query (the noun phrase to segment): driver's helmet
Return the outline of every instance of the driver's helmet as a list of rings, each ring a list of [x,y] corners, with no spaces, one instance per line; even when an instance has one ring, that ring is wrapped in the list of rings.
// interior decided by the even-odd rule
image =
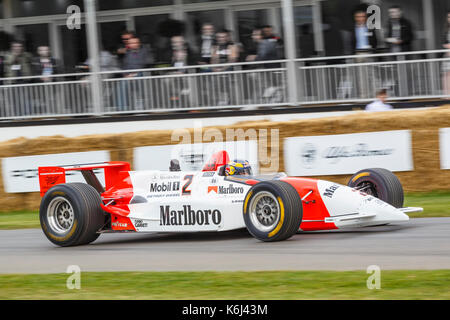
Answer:
[[[244,175],[247,176],[252,175],[252,169],[248,161],[244,160],[235,160],[233,161],[228,163],[225,168],[225,175],[228,176]]]

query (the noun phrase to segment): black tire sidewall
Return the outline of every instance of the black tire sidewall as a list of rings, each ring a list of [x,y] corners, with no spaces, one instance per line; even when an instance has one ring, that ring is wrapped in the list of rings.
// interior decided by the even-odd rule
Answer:
[[[352,177],[349,183],[350,188],[351,187],[355,187],[361,183],[364,182],[369,182],[373,184],[377,190],[377,198],[382,199],[380,200],[387,201],[389,198],[389,192],[387,188],[386,184],[384,180],[379,174],[374,171],[370,170],[365,170],[355,175],[356,176],[359,174],[367,172],[371,174],[369,175],[360,177],[354,181],[353,182],[354,177]]]
[[[278,186],[270,183],[261,182],[256,185],[250,189],[247,195],[244,201],[244,221],[247,228],[251,235],[256,238],[264,241],[265,240],[276,241],[284,232],[289,226],[287,222],[287,214],[290,213],[285,211],[290,210],[286,204],[289,200]],[[260,230],[254,226],[251,220],[249,207],[252,200],[260,191],[267,191],[273,194],[277,199],[280,209],[282,204],[284,211],[284,220],[279,231],[274,235],[270,237],[269,236],[270,233],[277,228],[279,222],[270,230],[265,232]],[[279,197],[283,203],[282,202],[281,206],[279,202]],[[247,196],[251,192],[250,198]]]
[[[395,207],[402,207],[403,203],[403,189],[400,182],[396,176],[391,172],[385,169],[377,168],[372,169],[368,169],[362,170],[353,175],[349,181],[348,186],[353,188],[361,183],[366,182],[370,182],[376,187],[377,191],[377,198]],[[357,176],[365,173],[369,174],[359,177]]]
[[[77,242],[85,229],[86,219],[85,215],[82,214],[86,209],[84,204],[80,200],[80,195],[75,190],[64,185],[57,185],[49,190],[42,199],[40,209],[40,223],[45,235],[51,242],[60,246],[70,246]],[[47,216],[47,210],[50,203],[53,199],[58,197],[62,197],[70,203],[74,212],[74,221],[70,230],[62,234],[57,233],[50,227]]]

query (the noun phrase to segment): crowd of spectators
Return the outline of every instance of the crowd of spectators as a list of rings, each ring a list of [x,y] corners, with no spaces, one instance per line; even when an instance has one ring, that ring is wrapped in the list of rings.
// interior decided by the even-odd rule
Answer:
[[[265,69],[278,68],[280,64],[272,62],[264,62],[284,59],[284,46],[283,39],[275,33],[271,25],[256,26],[251,33],[251,41],[245,41],[245,45],[234,40],[234,36],[230,30],[218,29],[211,21],[202,24],[196,43],[188,41],[183,34],[174,34],[167,38],[167,45],[164,49],[152,47],[147,35],[141,36],[132,31],[124,31],[120,36],[121,42],[114,48],[101,48],[99,58],[99,70],[105,73],[103,78],[135,78],[144,76],[142,69],[164,67],[175,67],[167,72],[171,74],[180,74],[190,72],[222,72],[236,70],[232,63],[241,62],[261,62],[244,66],[243,69]],[[389,18],[383,30],[384,37],[380,37],[380,32],[369,28],[366,8],[356,8],[353,12],[354,26],[346,31],[343,37],[350,53],[357,57],[352,61],[361,62],[373,62],[371,55],[378,52],[380,47],[391,53],[401,53],[413,50],[414,33],[414,25],[403,13],[399,6],[391,6],[388,11]],[[26,51],[23,42],[13,40],[7,50],[0,50],[0,84],[42,83],[56,81],[55,75],[64,74],[73,67],[64,66],[52,56],[51,48],[47,45],[38,46],[33,54]],[[369,97],[378,89],[367,86],[372,82],[366,80],[369,74],[368,66],[359,68],[356,75],[357,81],[352,85],[363,99]],[[445,92],[450,92],[450,63],[443,63],[443,84]],[[450,12],[444,29],[443,48],[450,49]],[[85,72],[91,70],[91,61],[88,59],[79,63],[75,70]],[[260,79],[244,84],[251,89],[266,85]],[[118,98],[119,104],[125,105],[128,95],[121,93]],[[119,91],[127,93],[130,89],[128,83],[123,83]],[[167,80],[168,92],[173,91],[171,80]],[[194,69],[186,69],[185,66],[201,66]],[[324,63],[329,63],[324,56]],[[273,80],[269,86],[276,84]],[[179,93],[170,95],[178,96]]]

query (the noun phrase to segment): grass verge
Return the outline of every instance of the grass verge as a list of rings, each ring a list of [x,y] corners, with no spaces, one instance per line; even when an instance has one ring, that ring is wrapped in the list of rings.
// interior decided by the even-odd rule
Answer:
[[[285,300],[308,299],[353,299],[450,299],[450,270],[438,270],[430,271],[421,270],[417,271],[381,271],[381,289],[369,290],[366,285],[368,274],[363,271],[335,272],[331,271],[308,271],[242,272],[116,272],[92,273],[86,272],[81,274],[81,290],[70,290],[65,286],[69,274],[17,275],[0,275],[0,299],[144,299],[228,299],[232,300],[259,299],[281,299]]]

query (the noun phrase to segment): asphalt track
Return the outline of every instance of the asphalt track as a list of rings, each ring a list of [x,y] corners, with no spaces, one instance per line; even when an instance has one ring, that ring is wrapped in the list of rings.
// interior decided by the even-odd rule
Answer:
[[[255,240],[244,230],[221,233],[174,234],[104,234],[95,242],[88,246],[65,248],[56,247],[50,243],[40,229],[0,231],[0,273],[64,273],[69,265],[78,265],[82,271],[153,271],[258,270],[364,270],[370,265],[377,265],[382,269],[450,269],[450,218],[421,218],[411,220],[405,224],[357,229],[351,231],[299,233],[287,241],[272,243],[265,243]]]

